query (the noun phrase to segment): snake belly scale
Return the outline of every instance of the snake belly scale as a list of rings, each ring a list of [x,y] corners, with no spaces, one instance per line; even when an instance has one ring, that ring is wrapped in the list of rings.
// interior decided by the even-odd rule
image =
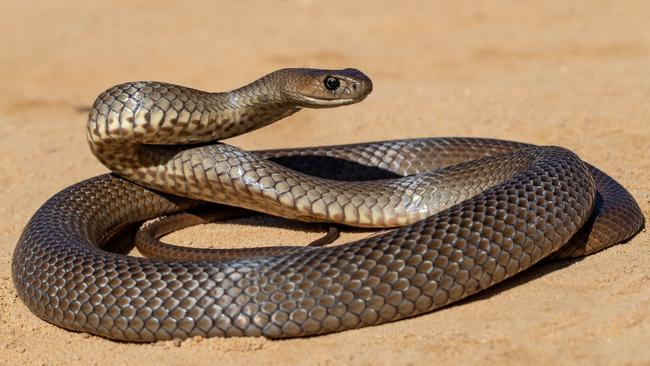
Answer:
[[[12,263],[13,280],[19,297],[38,317],[64,328],[127,341],[150,341],[197,336],[262,336],[280,338],[322,334],[392,321],[432,311],[496,284],[551,256],[562,258],[588,254],[629,238],[642,228],[644,220],[637,203],[622,186],[566,149],[497,140],[461,138],[429,138],[322,147],[249,152],[216,141],[264,126],[305,108],[322,108],[357,103],[372,91],[372,81],[358,70],[282,69],[229,93],[208,93],[165,83],[139,82],[121,84],[100,95],[91,110],[86,132],[92,152],[115,173],[95,177],[68,187],[47,201],[31,218],[17,244]],[[108,233],[151,218],[177,213],[201,205],[201,201],[210,201],[305,221],[335,222],[351,226],[391,228],[385,232],[359,241],[328,247],[307,247],[269,255],[218,261],[163,260],[152,258],[138,258],[105,250]]]

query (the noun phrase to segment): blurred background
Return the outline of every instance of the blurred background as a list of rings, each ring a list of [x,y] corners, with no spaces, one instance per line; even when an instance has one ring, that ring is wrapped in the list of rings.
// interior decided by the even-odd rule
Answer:
[[[415,1],[405,2],[292,0],[288,1],[113,1],[43,1],[9,2],[0,17],[4,36],[0,40],[2,68],[0,92],[5,110],[24,111],[24,104],[85,106],[91,104],[97,94],[112,85],[131,80],[161,80],[216,91],[234,88],[281,67],[359,68],[375,80],[375,93],[363,104],[339,111],[301,113],[301,124],[314,128],[315,140],[296,140],[290,144],[349,142],[360,127],[369,138],[397,138],[427,134],[475,134],[474,127],[490,126],[495,136],[521,138],[526,128],[543,128],[538,119],[555,127],[572,112],[550,113],[546,104],[560,98],[582,104],[583,88],[596,88],[598,93],[611,93],[611,85],[629,83],[648,76],[647,68],[639,69],[637,61],[647,60],[650,45],[649,6],[645,1],[536,2],[532,1]],[[337,137],[311,123],[311,118],[337,124]],[[481,117],[461,121],[463,110],[482,110]],[[260,130],[254,134],[255,145],[272,145]],[[548,137],[561,140],[566,135],[550,127]],[[589,109],[601,109],[605,106],[589,105]],[[378,123],[390,129],[372,128]]]

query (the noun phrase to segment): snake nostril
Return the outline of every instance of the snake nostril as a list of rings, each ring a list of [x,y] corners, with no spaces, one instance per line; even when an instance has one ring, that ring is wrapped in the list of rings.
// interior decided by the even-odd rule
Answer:
[[[354,92],[355,91],[357,90],[357,84],[352,84],[352,88]]]

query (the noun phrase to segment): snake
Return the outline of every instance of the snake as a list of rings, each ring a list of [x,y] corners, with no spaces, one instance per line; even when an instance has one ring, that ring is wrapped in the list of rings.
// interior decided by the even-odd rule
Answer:
[[[12,258],[12,278],[18,296],[35,315],[59,327],[117,340],[140,342],[215,336],[258,336],[280,338],[311,336],[382,324],[427,313],[484,290],[544,260],[581,257],[629,239],[642,228],[645,220],[634,198],[617,181],[565,148],[491,139],[450,137],[406,139],[330,146],[278,149],[248,152],[220,141],[264,126],[307,108],[327,108],[354,104],[366,98],[374,88],[371,79],[357,69],[332,70],[294,68],[275,71],[230,92],[208,92],[161,82],[128,82],[108,89],[94,101],[85,130],[91,151],[111,172],[75,184],[47,199],[25,226]],[[147,258],[129,255],[134,241],[115,239],[146,220],[205,207],[207,201],[219,205],[215,211],[235,207],[307,222],[331,222],[353,227],[382,228],[380,232],[358,241],[320,247],[288,246],[266,252],[257,249],[219,259]]]

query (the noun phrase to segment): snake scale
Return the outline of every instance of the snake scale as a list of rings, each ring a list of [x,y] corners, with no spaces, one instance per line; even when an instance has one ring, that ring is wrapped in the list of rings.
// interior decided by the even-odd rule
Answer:
[[[87,138],[94,155],[113,172],[77,183],[53,196],[31,217],[18,242],[12,262],[13,281],[18,295],[34,314],[60,327],[119,340],[150,341],[199,336],[261,336],[276,338],[316,335],[379,324],[429,312],[489,287],[549,257],[566,258],[588,254],[629,238],[642,228],[644,220],[637,203],[622,186],[566,149],[495,140],[468,138],[427,138],[324,147],[247,152],[217,141],[264,126],[306,108],[322,108],[357,103],[372,91],[371,79],[357,70],[282,69],[231,92],[209,93],[165,83],[139,82],[121,84],[101,94],[92,107],[87,126]],[[159,216],[177,213],[203,205],[200,201],[209,201],[304,221],[333,222],[351,226],[387,228],[385,232],[337,246],[292,248],[271,253],[251,251],[239,258],[213,261],[167,260],[126,256],[131,247],[112,248],[108,239],[125,228]]]

